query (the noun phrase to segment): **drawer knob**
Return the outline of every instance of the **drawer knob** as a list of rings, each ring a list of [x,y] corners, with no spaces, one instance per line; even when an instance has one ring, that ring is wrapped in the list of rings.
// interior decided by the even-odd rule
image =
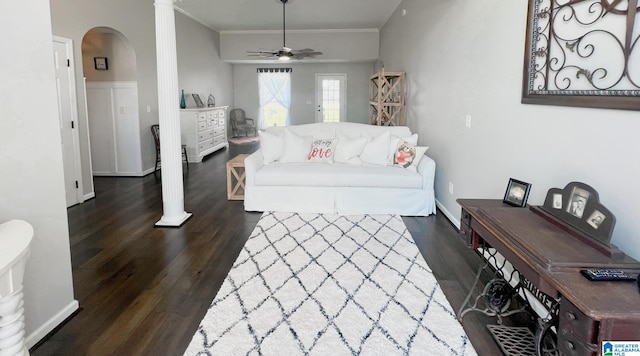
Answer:
[[[574,346],[573,342],[567,341],[565,341],[565,345],[568,350],[575,350],[575,344]]]

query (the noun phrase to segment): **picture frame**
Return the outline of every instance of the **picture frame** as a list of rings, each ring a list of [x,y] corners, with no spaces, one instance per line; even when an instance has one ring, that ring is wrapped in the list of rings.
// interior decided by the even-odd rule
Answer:
[[[525,207],[531,187],[531,184],[510,177],[507,187],[503,200],[504,203],[514,206],[519,207]]]
[[[94,57],[94,66],[95,70],[108,70],[108,58],[106,57]]]
[[[192,96],[195,102],[197,107],[204,107],[204,105],[199,95],[200,94],[192,94]]]

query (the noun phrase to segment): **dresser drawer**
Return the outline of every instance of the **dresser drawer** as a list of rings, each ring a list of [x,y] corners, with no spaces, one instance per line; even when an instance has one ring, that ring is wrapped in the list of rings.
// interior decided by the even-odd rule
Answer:
[[[224,135],[225,131],[223,128],[222,128],[217,127],[213,129],[213,135],[215,136]]]
[[[226,142],[226,141],[224,136],[215,136],[213,140],[213,145],[217,145]]]
[[[213,139],[209,139],[211,140],[204,141],[199,143],[199,151],[201,152],[206,150],[214,146]]]
[[[225,118],[222,116],[224,116],[224,112],[221,112],[221,116],[218,120],[218,125],[222,127],[226,126],[225,125]]]
[[[203,120],[198,120],[197,124],[198,126],[198,132],[204,131],[208,129],[208,127],[206,119],[201,119]]]
[[[200,142],[208,140],[212,138],[214,134],[213,131],[209,130],[207,131],[206,131],[198,133],[198,142]]]

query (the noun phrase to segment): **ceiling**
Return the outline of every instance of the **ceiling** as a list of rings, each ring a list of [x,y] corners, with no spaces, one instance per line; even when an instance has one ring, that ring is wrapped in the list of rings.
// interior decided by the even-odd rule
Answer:
[[[293,30],[358,29],[381,29],[402,0],[288,0],[286,7],[286,30]],[[175,3],[175,7],[181,12],[201,23],[218,31],[261,30],[282,30],[282,3],[278,0],[180,0]]]

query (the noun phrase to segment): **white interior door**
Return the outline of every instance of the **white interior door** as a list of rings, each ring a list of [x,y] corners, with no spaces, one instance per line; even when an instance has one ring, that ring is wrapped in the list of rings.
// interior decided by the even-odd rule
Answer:
[[[337,122],[346,121],[346,74],[316,74],[316,122]]]
[[[83,202],[82,183],[82,179],[80,165],[80,154],[78,133],[77,126],[77,101],[75,93],[75,78],[73,69],[72,46],[71,40],[58,37],[54,37],[53,48],[59,115],[59,122],[63,159],[65,186],[67,207]]]

